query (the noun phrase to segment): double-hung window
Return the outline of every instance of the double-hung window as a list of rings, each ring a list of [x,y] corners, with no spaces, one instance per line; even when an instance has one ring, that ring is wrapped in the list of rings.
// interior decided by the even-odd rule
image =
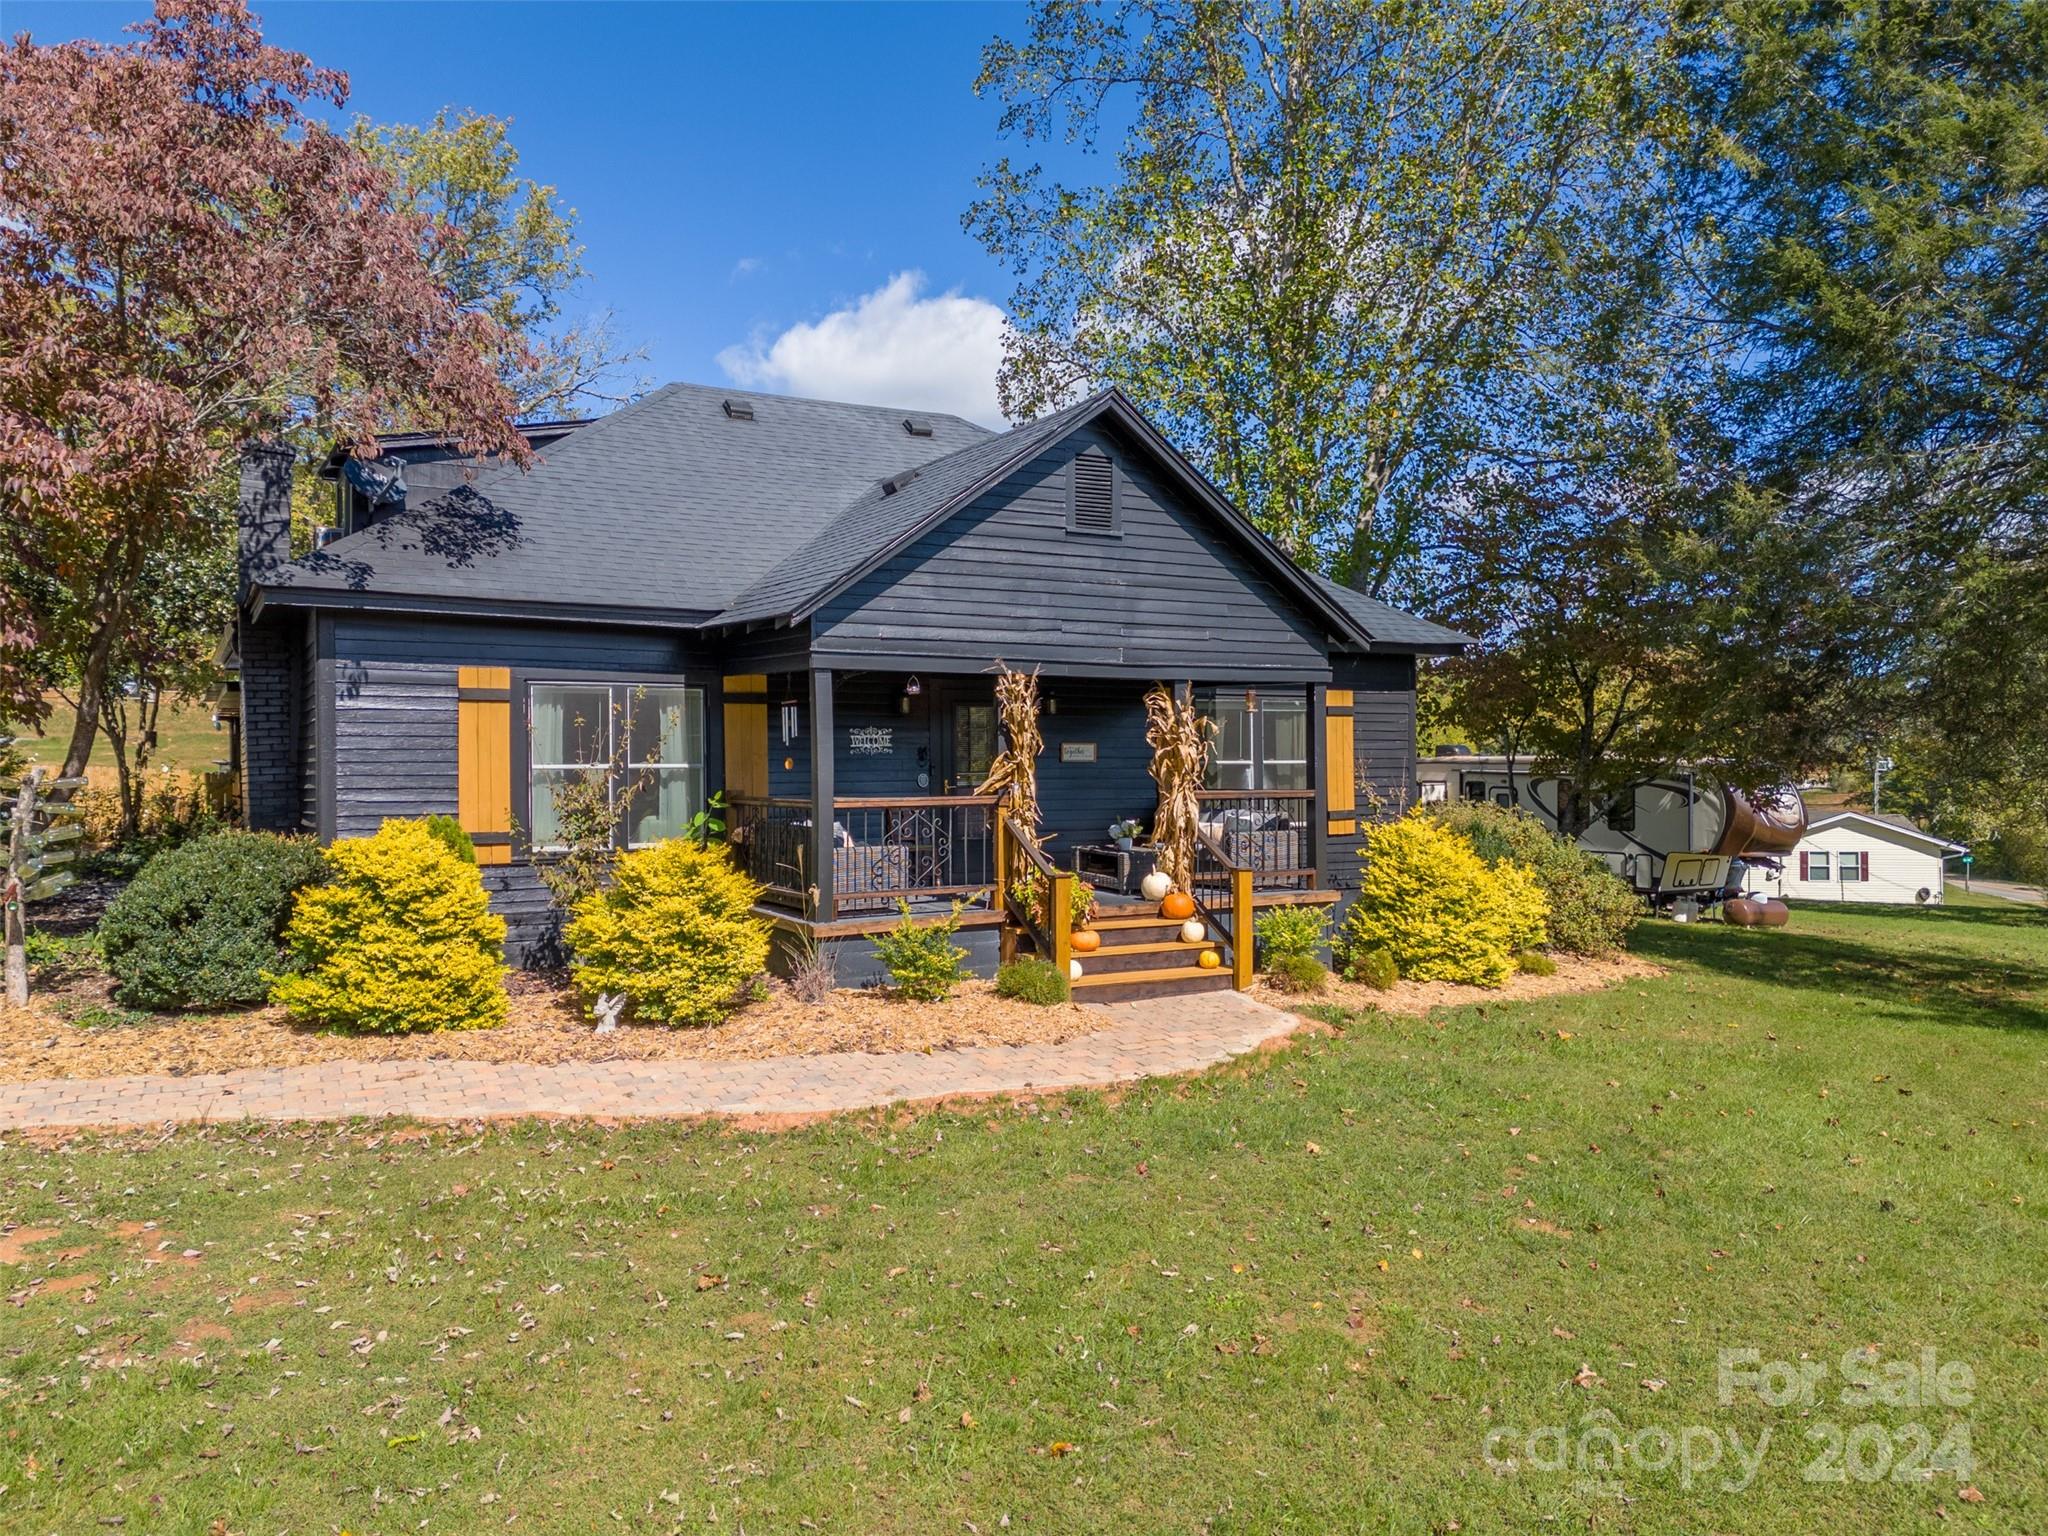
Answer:
[[[529,824],[531,845],[543,851],[563,846],[558,797],[565,787],[592,773],[602,774],[621,842],[636,848],[681,835],[705,802],[705,738],[703,690],[668,684],[581,682],[531,684],[528,710]]]
[[[1806,855],[1806,868],[1803,878],[1815,882],[1827,882],[1832,879],[1831,856],[1829,851],[1814,850]]]
[[[1208,788],[1236,790],[1304,790],[1310,788],[1308,762],[1308,707],[1305,695],[1219,690],[1209,708],[1217,727],[1207,777]]]

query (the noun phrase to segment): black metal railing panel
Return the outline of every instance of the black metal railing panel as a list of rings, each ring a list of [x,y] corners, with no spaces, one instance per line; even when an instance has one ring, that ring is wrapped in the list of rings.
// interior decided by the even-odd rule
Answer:
[[[1199,797],[1201,828],[1229,862],[1251,869],[1255,886],[1262,890],[1308,890],[1314,887],[1316,877],[1311,830],[1315,798],[1313,790],[1204,790]]]
[[[840,914],[893,910],[899,901],[938,898],[964,900],[979,906],[992,900],[996,880],[994,827],[997,799],[993,796],[840,798],[834,802],[834,890]]]

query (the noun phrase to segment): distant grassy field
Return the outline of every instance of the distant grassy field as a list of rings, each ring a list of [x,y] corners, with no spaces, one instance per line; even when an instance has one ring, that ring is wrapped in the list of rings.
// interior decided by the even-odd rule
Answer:
[[[1341,1032],[1191,1082],[986,1112],[837,1122],[779,1135],[700,1127],[235,1130],[85,1141],[57,1151],[0,1143],[0,1254],[11,1303],[0,1331],[0,1530],[258,1532],[1326,1532],[2043,1532],[2048,1520],[2048,913],[1973,901],[1934,911],[1800,909],[1783,933],[1653,924],[1635,946],[1669,973],[1602,994],[1460,1009],[1424,1021],[1353,1015]],[[1810,1381],[1813,1401],[1764,1402],[1744,1364],[1784,1363],[1767,1387]],[[1861,1377],[1889,1382],[1888,1401],[1840,1396]]]
[[[216,730],[211,723],[211,705],[203,700],[166,699],[158,723],[159,745],[152,757],[152,766],[182,770],[197,774],[212,771],[229,750],[226,730]],[[51,713],[40,736],[22,738],[32,761],[54,767],[62,762],[75,721],[75,712],[59,698],[51,698]],[[103,740],[95,745],[92,766],[110,776],[113,771],[112,753]]]

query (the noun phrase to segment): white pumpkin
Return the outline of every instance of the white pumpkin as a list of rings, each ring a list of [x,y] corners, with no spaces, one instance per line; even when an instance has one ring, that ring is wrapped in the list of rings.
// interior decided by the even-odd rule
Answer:
[[[1208,935],[1204,922],[1198,918],[1190,918],[1181,925],[1180,937],[1183,942],[1196,943],[1204,941]]]
[[[1070,960],[1068,973],[1070,982],[1077,982],[1083,977],[1083,967],[1081,962],[1077,959]]]
[[[1163,900],[1172,889],[1172,880],[1163,872],[1155,869],[1143,877],[1141,884],[1141,892],[1145,900],[1155,904]]]

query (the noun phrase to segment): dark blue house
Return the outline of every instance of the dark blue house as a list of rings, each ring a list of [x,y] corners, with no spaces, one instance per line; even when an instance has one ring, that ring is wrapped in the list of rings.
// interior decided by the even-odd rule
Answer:
[[[1458,650],[1464,637],[1302,571],[1220,496],[1122,394],[1112,390],[1000,435],[954,417],[673,384],[606,418],[535,428],[539,466],[462,465],[427,439],[394,439],[380,469],[333,460],[337,533],[309,556],[288,559],[289,463],[280,450],[253,449],[242,473],[241,790],[248,824],[332,838],[368,834],[387,816],[454,813],[469,831],[520,958],[543,956],[552,930],[532,861],[548,856],[555,786],[596,766],[614,773],[628,844],[675,835],[721,790],[735,853],[765,885],[778,923],[848,947],[843,978],[865,979],[865,939],[893,918],[899,894],[923,909],[972,900],[963,939],[986,970],[1012,920],[993,888],[1004,852],[999,807],[974,793],[998,748],[993,668],[1039,669],[1043,702],[1042,830],[1062,867],[1123,816],[1150,822],[1156,804],[1140,696],[1155,681],[1189,690],[1220,727],[1202,819],[1223,902],[1242,877],[1253,904],[1340,901],[1357,876],[1357,820],[1414,799],[1416,657]],[[1104,997],[1158,989],[1160,962],[1105,954],[1088,979]],[[1112,983],[1120,967],[1152,984]]]

